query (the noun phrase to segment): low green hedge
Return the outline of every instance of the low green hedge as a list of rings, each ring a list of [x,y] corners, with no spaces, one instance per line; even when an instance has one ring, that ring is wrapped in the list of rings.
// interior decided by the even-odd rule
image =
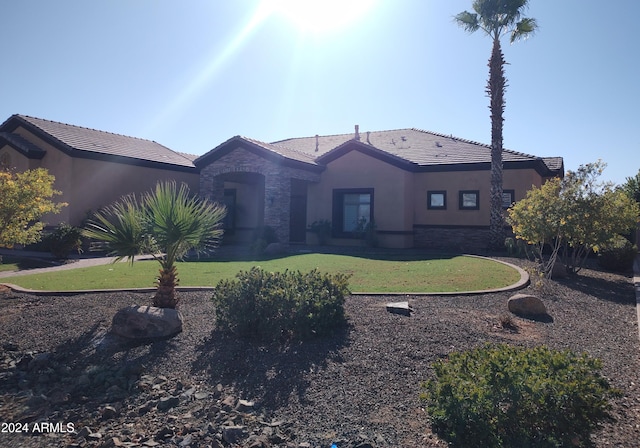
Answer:
[[[520,448],[547,447],[588,446],[590,434],[602,421],[607,419],[610,406],[608,399],[618,394],[599,373],[601,362],[586,355],[578,355],[568,351],[555,351],[543,346],[527,349],[505,345],[487,346],[469,351],[452,353],[447,360],[436,361],[433,365],[437,379],[424,383],[422,398],[426,400],[433,431],[456,447],[516,447]]]
[[[219,282],[214,291],[212,299],[215,305],[216,322],[218,327],[244,337],[271,340],[292,339],[301,339],[327,334],[345,323],[344,306],[345,296],[349,294],[348,285],[348,276],[341,274],[323,274],[314,269],[306,274],[298,271],[268,272],[258,267],[254,267],[249,271],[243,271],[237,274],[235,280],[223,280]]]

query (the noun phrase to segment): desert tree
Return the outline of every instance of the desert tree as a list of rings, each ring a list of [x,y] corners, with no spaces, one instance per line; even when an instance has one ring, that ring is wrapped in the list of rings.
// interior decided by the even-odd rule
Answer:
[[[602,161],[582,165],[575,171],[568,171],[564,179],[554,178],[548,181],[540,187],[533,187],[527,194],[526,198],[512,205],[508,211],[508,220],[516,237],[534,246],[544,272],[549,277],[557,256],[561,258],[568,272],[573,273],[579,272],[591,251],[597,252],[616,235],[628,233],[636,225],[640,212],[640,206],[622,191],[609,182],[602,182],[599,178],[606,165]],[[551,247],[548,257],[543,257],[543,249]]]
[[[56,203],[52,199],[62,193],[53,188],[55,179],[46,169],[38,168],[21,172],[16,172],[6,169],[0,170],[0,247],[12,247],[17,244],[25,245],[37,242],[41,239],[41,234],[44,227],[42,219],[45,215],[58,213],[67,204],[62,202]]]

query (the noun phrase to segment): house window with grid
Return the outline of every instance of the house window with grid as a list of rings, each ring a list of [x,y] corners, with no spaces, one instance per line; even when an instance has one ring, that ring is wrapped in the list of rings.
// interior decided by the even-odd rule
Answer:
[[[464,190],[459,192],[459,210],[479,210],[479,190]]]
[[[351,238],[358,237],[357,233],[365,228],[373,219],[373,189],[336,189],[333,193],[333,215],[332,219],[333,227],[333,233],[335,237]]]

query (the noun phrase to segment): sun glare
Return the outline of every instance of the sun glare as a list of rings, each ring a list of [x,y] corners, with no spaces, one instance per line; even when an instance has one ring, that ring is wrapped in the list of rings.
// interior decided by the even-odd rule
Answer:
[[[289,21],[302,32],[325,33],[347,27],[355,22],[371,8],[375,0],[265,0],[269,7],[274,13],[283,17]]]

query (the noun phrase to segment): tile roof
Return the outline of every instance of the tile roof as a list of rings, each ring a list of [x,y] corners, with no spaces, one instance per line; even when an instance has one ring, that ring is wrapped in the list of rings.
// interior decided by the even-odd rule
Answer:
[[[246,137],[239,137],[241,138],[270,151],[289,159],[314,165],[318,165],[315,161],[316,157],[314,155],[289,147],[275,143],[267,143],[254,139]]]
[[[360,141],[386,153],[418,166],[483,163],[491,161],[490,146],[488,145],[447,135],[435,133],[413,128],[395,130],[360,133]],[[318,149],[316,153],[316,137],[295,138],[279,141],[274,144],[310,154],[319,157],[354,138],[354,133],[318,137]],[[508,162],[529,161],[541,159],[538,157],[506,149],[503,152],[503,161]]]
[[[543,157],[542,159],[545,164],[550,170],[555,171],[563,170],[564,165],[563,158],[561,157]]]
[[[167,164],[182,167],[194,167],[193,162],[189,158],[153,141],[106,132],[22,115],[14,115],[2,125],[3,129],[10,120],[15,119],[28,128],[36,129],[47,135],[52,144],[60,144],[68,150],[89,154],[97,154],[120,157],[149,162]]]
[[[283,163],[305,169],[316,170],[320,170],[324,169],[315,161],[316,157],[310,154],[278,144],[267,143],[251,138],[240,136],[234,136],[214,148],[193,161],[196,166],[204,166],[221,157],[238,147],[242,147],[245,149],[270,159],[277,163]]]

